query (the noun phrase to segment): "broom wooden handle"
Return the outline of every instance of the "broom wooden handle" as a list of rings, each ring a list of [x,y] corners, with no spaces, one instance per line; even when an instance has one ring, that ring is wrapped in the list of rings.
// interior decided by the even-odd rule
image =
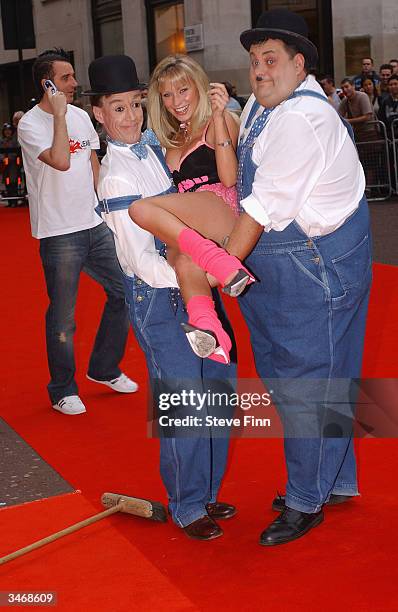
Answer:
[[[65,536],[93,523],[100,520],[121,510],[124,504],[120,503],[104,511],[55,533],[37,541],[27,546],[0,558],[0,564],[3,564],[14,559]]]

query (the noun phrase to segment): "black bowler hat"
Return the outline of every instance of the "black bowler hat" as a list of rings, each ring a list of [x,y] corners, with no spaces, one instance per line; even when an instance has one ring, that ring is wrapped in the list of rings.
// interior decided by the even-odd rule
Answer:
[[[318,54],[317,49],[313,43],[308,39],[308,27],[304,18],[298,14],[282,8],[264,12],[259,18],[254,29],[244,31],[240,37],[240,41],[248,52],[252,44],[261,42],[268,38],[281,40],[287,44],[293,46],[299,50],[304,56],[310,69],[315,68],[318,61]]]
[[[108,95],[118,93],[122,93],[135,90],[145,89],[147,85],[139,83],[135,63],[129,56],[123,55],[112,55],[99,58],[91,62],[88,70],[91,89],[82,93],[85,95]]]

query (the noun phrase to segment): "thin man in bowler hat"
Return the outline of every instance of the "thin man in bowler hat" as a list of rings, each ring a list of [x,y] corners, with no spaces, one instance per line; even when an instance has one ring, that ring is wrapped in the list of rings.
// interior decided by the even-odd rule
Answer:
[[[90,95],[94,116],[104,127],[108,135],[107,153],[102,161],[98,186],[99,211],[115,236],[116,250],[122,271],[130,318],[137,339],[145,355],[149,374],[155,396],[164,391],[177,395],[183,391],[202,393],[204,389],[226,394],[232,390],[227,379],[236,377],[236,364],[226,365],[197,357],[191,349],[181,329],[181,323],[187,321],[187,316],[174,271],[159,251],[162,247],[151,234],[137,226],[129,217],[128,208],[135,201],[144,197],[165,194],[175,190],[158,140],[152,131],[148,130],[141,135],[143,116],[141,105],[141,92],[145,86],[139,82],[134,61],[125,55],[99,57],[89,65],[90,90],[84,93]],[[174,521],[189,538],[207,541],[224,535],[217,521],[233,517],[236,513],[235,507],[217,499],[226,464],[229,444],[228,433],[216,435],[205,425],[194,432],[182,429],[176,431],[166,426],[160,433],[160,472],[169,497],[169,511]],[[182,409],[178,416],[197,415],[197,406],[190,404]],[[200,413],[202,417],[212,408],[206,404]],[[215,294],[214,299],[221,308],[219,297]],[[225,313],[220,313],[225,324]],[[170,410],[162,414],[167,418]]]

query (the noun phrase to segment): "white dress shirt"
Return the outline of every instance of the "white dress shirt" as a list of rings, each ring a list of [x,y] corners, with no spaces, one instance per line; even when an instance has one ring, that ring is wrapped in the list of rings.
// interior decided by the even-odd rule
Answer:
[[[140,160],[128,147],[120,147],[109,142],[106,155],[102,161],[99,178],[98,193],[99,200],[110,199],[123,196],[140,195],[144,198],[156,195],[170,188],[171,182],[154,152],[146,145],[149,157]],[[156,288],[178,287],[174,270],[170,267],[165,258],[157,251],[153,235],[134,224],[126,209],[108,213],[102,213],[103,218],[115,236],[116,250],[119,262],[124,273],[129,276],[136,275],[149,285]]]
[[[282,102],[271,114],[265,127],[254,143],[252,159],[258,167],[255,174],[252,193],[241,201],[242,208],[267,230],[283,231],[294,219],[308,236],[325,235],[334,231],[347,219],[358,206],[365,190],[365,177],[356,149],[338,114],[331,105],[313,97],[304,96]],[[322,89],[313,76],[308,76],[298,89],[310,89],[326,97]],[[245,130],[245,122],[255,98],[251,95],[242,114],[241,123],[241,134],[245,140],[250,128]],[[256,116],[262,112],[262,106]]]

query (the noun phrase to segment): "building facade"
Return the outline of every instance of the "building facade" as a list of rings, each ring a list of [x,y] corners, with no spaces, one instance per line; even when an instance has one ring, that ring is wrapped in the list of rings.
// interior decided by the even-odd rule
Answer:
[[[239,34],[245,29],[252,27],[263,10],[276,7],[287,7],[304,15],[310,25],[311,37],[320,50],[320,70],[324,73],[333,73],[338,83],[344,75],[360,72],[361,58],[368,54],[374,58],[376,69],[381,63],[398,56],[398,4],[395,0],[137,0],[12,0],[16,2],[32,2],[35,48],[23,50],[23,64],[18,64],[18,50],[4,50],[2,24],[0,35],[0,120],[7,121],[13,111],[27,106],[34,93],[30,74],[33,58],[44,49],[60,46],[71,52],[78,81],[83,89],[88,87],[87,67],[92,59],[103,54],[125,53],[134,57],[141,80],[147,80],[154,65],[167,54],[187,51],[202,64],[212,80],[229,80],[235,84],[240,94],[248,94],[250,90],[248,80],[248,56],[239,43]],[[21,93],[21,79],[25,87]]]

